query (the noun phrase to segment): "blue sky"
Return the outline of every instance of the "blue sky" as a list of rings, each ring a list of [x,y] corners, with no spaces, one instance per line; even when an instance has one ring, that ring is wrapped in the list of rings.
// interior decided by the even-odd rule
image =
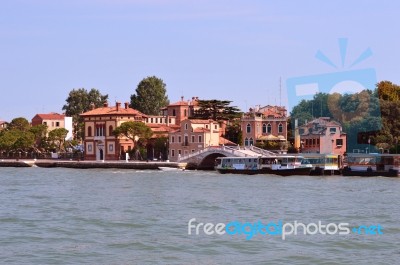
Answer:
[[[111,103],[129,101],[130,95],[134,93],[138,83],[145,77],[154,75],[163,79],[167,86],[168,96],[171,102],[178,101],[181,95],[190,98],[195,95],[202,99],[228,99],[243,110],[256,105],[287,103],[285,83],[288,78],[299,76],[334,72],[338,70],[316,59],[315,55],[318,49],[340,66],[338,38],[348,38],[347,62],[354,61],[368,46],[374,55],[359,64],[358,68],[375,68],[378,80],[389,80],[400,85],[400,37],[397,17],[400,10],[400,1],[264,1],[180,0],[71,0],[67,1],[39,0],[6,0],[0,2],[0,119],[9,121],[13,118],[23,116],[30,120],[36,113],[61,112],[69,91],[75,88],[95,88],[108,95]],[[278,92],[282,78],[282,97]]]

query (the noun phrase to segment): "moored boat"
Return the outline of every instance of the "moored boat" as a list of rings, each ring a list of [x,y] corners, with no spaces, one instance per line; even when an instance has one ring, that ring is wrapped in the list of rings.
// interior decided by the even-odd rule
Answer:
[[[376,176],[393,177],[399,177],[400,165],[400,155],[390,154],[380,154],[372,153],[368,154],[356,153],[357,154],[352,153],[346,155],[344,163],[344,167],[342,170],[342,176],[351,176],[372,177]]]
[[[294,155],[276,155],[278,156],[258,157],[220,157],[216,159],[216,164],[215,168],[218,172],[223,174],[227,173],[240,174],[272,174],[284,176],[297,175],[309,175],[311,170],[311,165],[307,164],[307,165],[302,164],[303,158],[302,156]]]

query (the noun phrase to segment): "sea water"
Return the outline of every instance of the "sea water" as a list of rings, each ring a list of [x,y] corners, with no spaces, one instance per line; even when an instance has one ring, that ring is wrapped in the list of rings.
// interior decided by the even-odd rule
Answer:
[[[0,168],[0,264],[7,264],[400,264],[400,179],[377,177],[366,178],[356,177],[326,176],[317,177],[301,176],[282,177],[271,175],[223,175],[209,171],[146,171],[107,169],[86,169]],[[244,234],[206,234],[199,226],[199,234],[193,229],[189,235],[188,224],[193,217],[199,223],[223,223],[236,222],[253,224],[259,222],[308,223],[348,223],[349,227],[381,225],[383,234],[350,233],[346,235],[332,234],[305,234],[301,232],[285,237],[258,233],[248,240]]]

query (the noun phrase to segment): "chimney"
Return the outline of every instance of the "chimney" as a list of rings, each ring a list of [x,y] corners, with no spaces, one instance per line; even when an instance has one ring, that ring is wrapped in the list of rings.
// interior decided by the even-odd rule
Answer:
[[[129,105],[129,102],[125,102],[124,105],[125,105],[125,109],[128,109]]]
[[[120,102],[116,102],[116,111],[119,111],[119,109],[121,105],[121,103]]]
[[[106,102],[102,105],[105,107],[108,107],[108,102]]]

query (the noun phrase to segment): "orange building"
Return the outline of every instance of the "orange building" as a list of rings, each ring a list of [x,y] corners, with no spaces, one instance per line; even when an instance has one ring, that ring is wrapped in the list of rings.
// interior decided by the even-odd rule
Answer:
[[[119,126],[124,122],[131,121],[137,121],[144,122],[147,117],[146,115],[136,110],[129,107],[129,103],[126,102],[123,108],[120,102],[116,102],[116,106],[110,107],[106,102],[103,107],[97,108],[92,107],[92,109],[80,115],[84,118],[85,134],[84,140],[85,154],[85,160],[119,160],[124,152],[130,151],[134,146],[134,142],[126,137],[116,137],[113,133],[114,129]]]

